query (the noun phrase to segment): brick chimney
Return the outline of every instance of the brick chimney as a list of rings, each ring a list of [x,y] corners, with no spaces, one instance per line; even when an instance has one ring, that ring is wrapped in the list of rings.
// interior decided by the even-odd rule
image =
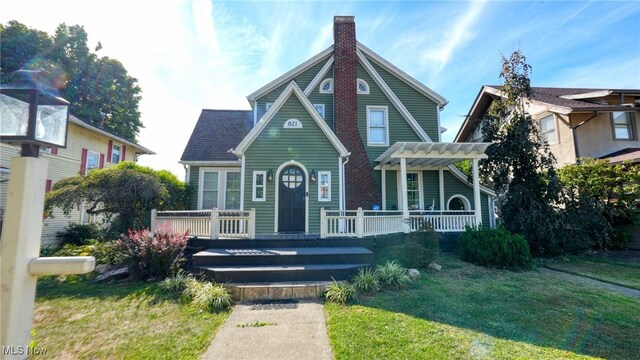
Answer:
[[[345,183],[346,209],[355,209],[359,207],[366,209],[371,209],[373,204],[381,204],[381,198],[374,178],[373,167],[365,151],[364,145],[357,126],[358,119],[357,106],[357,66],[355,24],[353,16],[334,16],[334,113],[336,134],[340,140],[351,153],[349,160],[345,167]]]

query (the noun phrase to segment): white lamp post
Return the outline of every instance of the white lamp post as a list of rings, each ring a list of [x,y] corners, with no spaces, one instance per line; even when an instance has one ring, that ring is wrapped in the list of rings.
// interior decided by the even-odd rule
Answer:
[[[39,258],[40,249],[45,188],[48,164],[47,160],[39,158],[39,146],[66,147],[68,112],[68,102],[59,96],[48,73],[42,70],[30,71],[22,70],[15,73],[13,82],[9,85],[0,86],[0,141],[11,144],[21,145],[21,156],[12,159],[7,195],[7,205],[0,245],[1,292],[0,301],[0,357],[10,359],[23,359],[27,357],[34,307],[37,275],[56,274],[77,274],[91,272],[95,266],[95,259],[91,257],[73,257]]]

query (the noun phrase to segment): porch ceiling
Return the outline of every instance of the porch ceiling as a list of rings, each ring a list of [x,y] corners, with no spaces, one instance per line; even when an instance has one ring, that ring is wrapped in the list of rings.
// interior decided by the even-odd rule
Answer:
[[[485,159],[488,157],[485,152],[490,143],[458,143],[404,142],[397,142],[375,160],[382,166],[387,165],[399,165],[400,159],[405,158],[408,166],[446,166],[465,159]]]

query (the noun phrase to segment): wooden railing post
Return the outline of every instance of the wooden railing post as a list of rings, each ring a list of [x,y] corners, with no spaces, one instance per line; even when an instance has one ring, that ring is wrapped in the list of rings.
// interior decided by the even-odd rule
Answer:
[[[211,211],[211,239],[218,239],[220,231],[219,216],[218,209],[214,207]]]
[[[323,206],[320,210],[321,214],[320,213],[320,218],[321,222],[320,223],[320,237],[323,239],[327,237],[327,228],[328,226],[326,216],[326,212],[324,207]]]
[[[363,210],[360,206],[357,210],[356,225],[356,236],[361,239],[364,235],[364,214]]]
[[[151,211],[150,228],[151,232],[154,233],[156,232],[156,221],[157,211],[156,209],[152,209]]]
[[[255,239],[255,221],[256,221],[255,217],[256,213],[255,208],[251,208],[249,213],[248,228],[248,235],[249,239]]]

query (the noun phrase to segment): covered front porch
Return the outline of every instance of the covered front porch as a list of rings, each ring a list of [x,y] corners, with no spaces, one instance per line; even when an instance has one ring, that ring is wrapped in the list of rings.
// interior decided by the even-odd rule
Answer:
[[[476,227],[483,224],[483,206],[488,223],[484,225],[492,226],[493,213],[492,208],[491,191],[480,186],[478,172],[478,161],[487,157],[484,153],[489,143],[447,143],[399,142],[394,144],[376,159],[378,163],[375,169],[381,171],[382,206],[375,209],[365,209],[339,210],[327,208],[319,208],[320,225],[318,230],[306,232],[323,238],[340,237],[362,237],[416,231],[425,226],[429,226],[439,233],[462,232],[467,226]],[[191,236],[215,239],[256,239],[256,209],[246,210],[222,210],[218,209],[187,211],[153,211],[152,216],[152,230],[168,223],[174,230],[183,231],[189,230]],[[397,173],[397,205],[387,206],[387,173]],[[425,186],[434,188],[431,204],[425,203],[423,196],[422,173],[428,173],[439,178],[435,185]],[[472,169],[472,182],[468,183],[465,175],[452,165],[461,160],[470,160]],[[410,188],[407,174],[420,174],[420,191]],[[463,209],[452,209],[451,202],[453,198],[463,199]],[[471,192],[467,195],[473,198],[473,202],[458,193],[462,187]],[[449,191],[445,195],[445,186],[449,187],[455,181],[458,189]],[[484,192],[485,206],[481,200],[481,191]],[[436,196],[439,202],[436,207]]]

